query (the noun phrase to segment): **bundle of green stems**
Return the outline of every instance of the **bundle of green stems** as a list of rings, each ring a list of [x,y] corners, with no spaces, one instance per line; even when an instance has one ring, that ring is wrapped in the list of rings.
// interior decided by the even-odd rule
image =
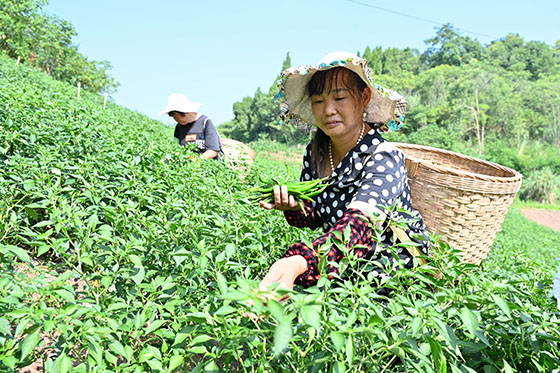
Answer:
[[[262,201],[269,203],[273,203],[275,201],[274,192],[274,185],[285,185],[289,195],[293,196],[300,206],[303,212],[306,213],[303,205],[303,201],[306,200],[314,202],[313,198],[323,192],[324,190],[329,184],[325,183],[327,177],[324,178],[305,181],[295,181],[282,183],[273,178],[272,181],[265,182],[265,185],[249,189],[249,191],[252,195],[248,198],[251,202],[258,203]]]

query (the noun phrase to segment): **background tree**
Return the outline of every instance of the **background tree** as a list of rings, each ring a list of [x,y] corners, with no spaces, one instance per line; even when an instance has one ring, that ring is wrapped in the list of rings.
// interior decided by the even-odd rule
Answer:
[[[8,56],[24,61],[33,58],[34,40],[33,36],[36,36],[36,28],[39,24],[38,19],[39,13],[42,7],[47,4],[47,0],[0,0],[0,49],[5,52]]]
[[[234,118],[232,121],[221,124],[219,129],[224,136],[245,142],[255,141],[261,139],[271,140],[288,143],[301,143],[306,142],[308,138],[308,134],[305,130],[296,128],[296,126],[284,124],[279,120],[280,110],[274,99],[275,96],[278,92],[277,81],[280,77],[280,73],[266,94],[259,87],[253,97],[246,97],[241,101],[233,104]],[[282,71],[292,66],[289,54],[288,52],[282,64]]]
[[[422,55],[422,60],[428,67],[435,67],[444,64],[458,66],[469,63],[473,59],[480,60],[483,56],[484,48],[479,42],[468,37],[461,36],[450,24],[444,24],[437,32],[435,37],[425,41],[428,46],[427,50]]]
[[[560,55],[552,48],[544,43],[535,41],[525,42],[519,35],[513,34],[508,34],[507,36],[499,40],[492,42],[486,49],[485,61],[490,64],[499,66],[509,71],[519,72],[526,71],[530,73],[530,77],[534,80],[542,77],[559,73],[560,63]]]
[[[49,2],[45,0],[0,0],[0,50],[21,62],[27,63],[60,80],[73,84],[80,81],[83,88],[95,93],[114,93],[119,84],[109,73],[112,65],[107,61],[99,61],[89,60],[79,52],[77,47],[72,42],[72,38],[77,34],[71,23],[51,15],[44,14],[41,9]]]

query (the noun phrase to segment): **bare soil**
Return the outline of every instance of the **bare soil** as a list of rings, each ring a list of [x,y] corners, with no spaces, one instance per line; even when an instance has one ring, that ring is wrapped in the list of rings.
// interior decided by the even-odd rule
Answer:
[[[560,231],[560,210],[551,210],[535,208],[529,208],[527,209],[520,209],[521,213],[530,220],[558,231]]]

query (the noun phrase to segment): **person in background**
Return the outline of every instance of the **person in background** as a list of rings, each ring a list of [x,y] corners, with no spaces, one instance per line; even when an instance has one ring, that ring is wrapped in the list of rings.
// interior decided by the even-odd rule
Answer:
[[[184,146],[190,143],[194,143],[202,157],[208,159],[221,159],[223,154],[220,141],[220,137],[215,126],[207,116],[203,115],[198,112],[202,104],[196,102],[192,102],[184,95],[180,93],[174,93],[169,96],[167,107],[162,111],[158,113],[158,116],[167,114],[177,122],[174,132],[174,136],[179,140],[180,145]]]
[[[327,276],[338,275],[339,268],[337,264],[346,254],[340,247],[341,243],[361,261],[370,263],[369,270],[377,280],[390,274],[391,266],[397,256],[408,269],[414,265],[413,254],[403,247],[395,247],[396,236],[401,241],[413,240],[419,245],[415,255],[428,253],[428,236],[421,215],[412,208],[404,154],[381,136],[382,132],[398,129],[402,124],[407,103],[398,93],[385,89],[374,83],[366,60],[346,52],[336,52],[326,56],[315,66],[304,66],[285,70],[279,83],[280,90],[277,99],[283,112],[282,118],[285,123],[316,126],[316,133],[304,152],[301,182],[327,177],[328,187],[312,201],[304,201],[304,211],[283,185],[274,186],[274,203],[260,202],[263,208],[282,210],[289,225],[324,230],[309,246],[304,242],[291,244],[282,258],[272,265],[259,287],[264,291],[272,284],[279,283],[282,288],[292,289],[295,283],[305,287],[315,286],[321,275],[319,269],[320,247],[330,242],[334,242],[327,254],[328,262],[326,269]],[[391,219],[404,219],[407,229],[397,228],[390,224]],[[348,237],[341,242],[340,237]]]

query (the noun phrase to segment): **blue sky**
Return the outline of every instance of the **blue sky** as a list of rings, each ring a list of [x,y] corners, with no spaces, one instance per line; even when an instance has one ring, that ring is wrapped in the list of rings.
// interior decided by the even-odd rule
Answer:
[[[204,103],[201,111],[218,124],[233,119],[233,104],[247,96],[253,96],[257,88],[268,89],[280,71],[286,52],[290,53],[292,65],[313,64],[332,51],[362,52],[367,46],[426,49],[425,40],[432,37],[443,23],[451,23],[462,35],[477,39],[485,45],[510,33],[517,33],[527,41],[536,40],[552,45],[560,39],[559,0],[509,1],[476,0],[464,1],[440,0],[385,2],[374,0],[289,0],[277,1],[255,0],[207,0],[189,1],[101,0],[91,1],[69,0],[50,0],[44,11],[71,22],[77,32],[74,42],[89,59],[110,61],[113,67],[111,73],[121,84],[113,97],[116,103],[172,125],[172,118],[155,116],[167,105],[167,97],[174,92],[184,93],[193,101]]]

